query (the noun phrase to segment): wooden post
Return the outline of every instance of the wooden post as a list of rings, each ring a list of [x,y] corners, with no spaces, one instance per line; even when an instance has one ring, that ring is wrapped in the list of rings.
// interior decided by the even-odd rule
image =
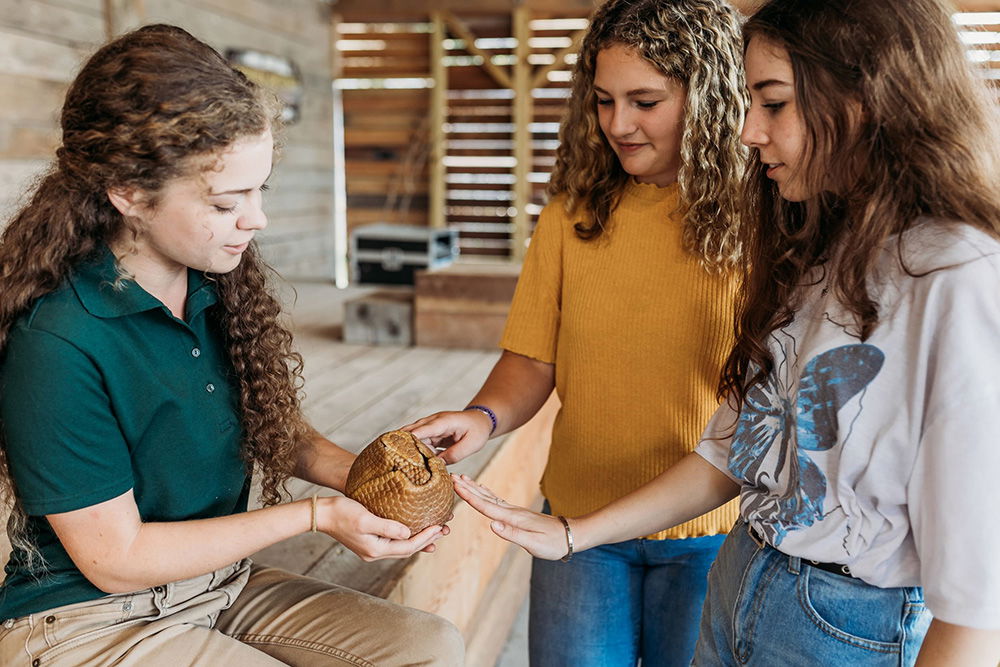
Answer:
[[[109,40],[143,24],[146,17],[144,0],[103,0],[106,36]]]
[[[516,212],[514,218],[514,229],[512,238],[511,261],[519,262],[523,260],[530,231],[528,228],[530,219],[527,210],[531,195],[531,185],[529,180],[532,164],[531,125],[533,118],[532,87],[533,79],[532,67],[529,62],[531,29],[530,24],[530,9],[522,5],[514,8],[513,15],[513,31],[517,42],[514,70],[514,150],[516,163],[514,169],[514,205]]]
[[[335,285],[340,288],[346,288],[350,283],[348,250],[349,246],[349,233],[347,215],[345,124],[343,109],[343,95],[340,89],[332,84],[342,73],[342,61],[337,46],[339,35],[340,14],[332,14],[330,22],[330,49],[329,58],[331,75],[332,100],[332,119],[333,183],[331,229],[333,239],[332,278]]]
[[[436,11],[432,13],[432,26],[430,52],[430,62],[434,86],[431,92],[430,140],[429,181],[430,188],[429,207],[429,226],[440,228],[446,226],[445,204],[446,200],[446,167],[444,163],[444,157],[446,153],[446,138],[444,130],[447,113],[448,72],[444,62],[445,53],[444,42],[446,35],[444,12]]]

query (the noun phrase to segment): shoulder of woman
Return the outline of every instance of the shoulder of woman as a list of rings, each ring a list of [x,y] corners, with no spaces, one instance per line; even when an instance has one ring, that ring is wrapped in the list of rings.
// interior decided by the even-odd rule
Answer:
[[[958,267],[988,259],[982,266],[1000,265],[1000,236],[963,222],[928,218],[922,218],[897,239],[898,243],[893,243],[890,249],[891,254],[901,260],[908,273],[920,275]]]

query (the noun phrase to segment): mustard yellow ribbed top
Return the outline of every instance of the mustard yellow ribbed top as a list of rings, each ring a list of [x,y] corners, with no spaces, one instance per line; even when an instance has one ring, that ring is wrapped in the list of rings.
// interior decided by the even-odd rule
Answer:
[[[715,393],[722,364],[732,344],[733,278],[709,273],[683,245],[678,186],[659,187],[632,182],[612,216],[608,232],[592,242],[578,239],[572,225],[581,218],[566,214],[562,197],[554,199],[541,213],[521,273],[501,344],[507,350],[555,365],[556,388],[562,404],[554,426],[551,450],[541,486],[554,514],[574,516],[594,510],[641,486],[693,450],[717,404]],[[728,532],[738,515],[735,501],[722,508],[650,538],[685,538]]]

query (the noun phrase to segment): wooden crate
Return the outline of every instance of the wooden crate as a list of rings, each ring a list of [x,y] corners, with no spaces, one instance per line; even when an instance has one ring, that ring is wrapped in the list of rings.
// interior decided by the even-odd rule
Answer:
[[[378,291],[345,302],[344,311],[343,340],[349,344],[376,345],[402,345],[407,346],[413,344],[413,295],[409,292]]]
[[[417,271],[415,283],[414,326],[417,345],[450,348],[495,349],[501,337],[520,270],[520,264],[498,264],[456,264],[442,269]]]

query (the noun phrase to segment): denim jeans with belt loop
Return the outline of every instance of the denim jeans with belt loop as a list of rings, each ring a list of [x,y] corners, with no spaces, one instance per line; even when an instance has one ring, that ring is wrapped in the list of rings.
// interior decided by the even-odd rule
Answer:
[[[594,548],[578,553],[567,563],[534,559],[532,568],[529,621],[529,652],[531,667],[634,667],[641,660],[642,667],[677,667],[689,665],[697,637],[698,623],[707,586],[707,572],[726,535],[714,535],[684,539],[635,539]],[[549,512],[547,502],[542,511]]]
[[[788,556],[769,546],[758,544],[748,532],[747,525],[741,518],[728,535],[709,574],[709,588],[702,616],[700,633],[693,664],[703,667],[755,667],[796,666],[905,667],[913,665],[931,620],[920,587],[879,588],[855,578],[813,567],[798,557]]]

